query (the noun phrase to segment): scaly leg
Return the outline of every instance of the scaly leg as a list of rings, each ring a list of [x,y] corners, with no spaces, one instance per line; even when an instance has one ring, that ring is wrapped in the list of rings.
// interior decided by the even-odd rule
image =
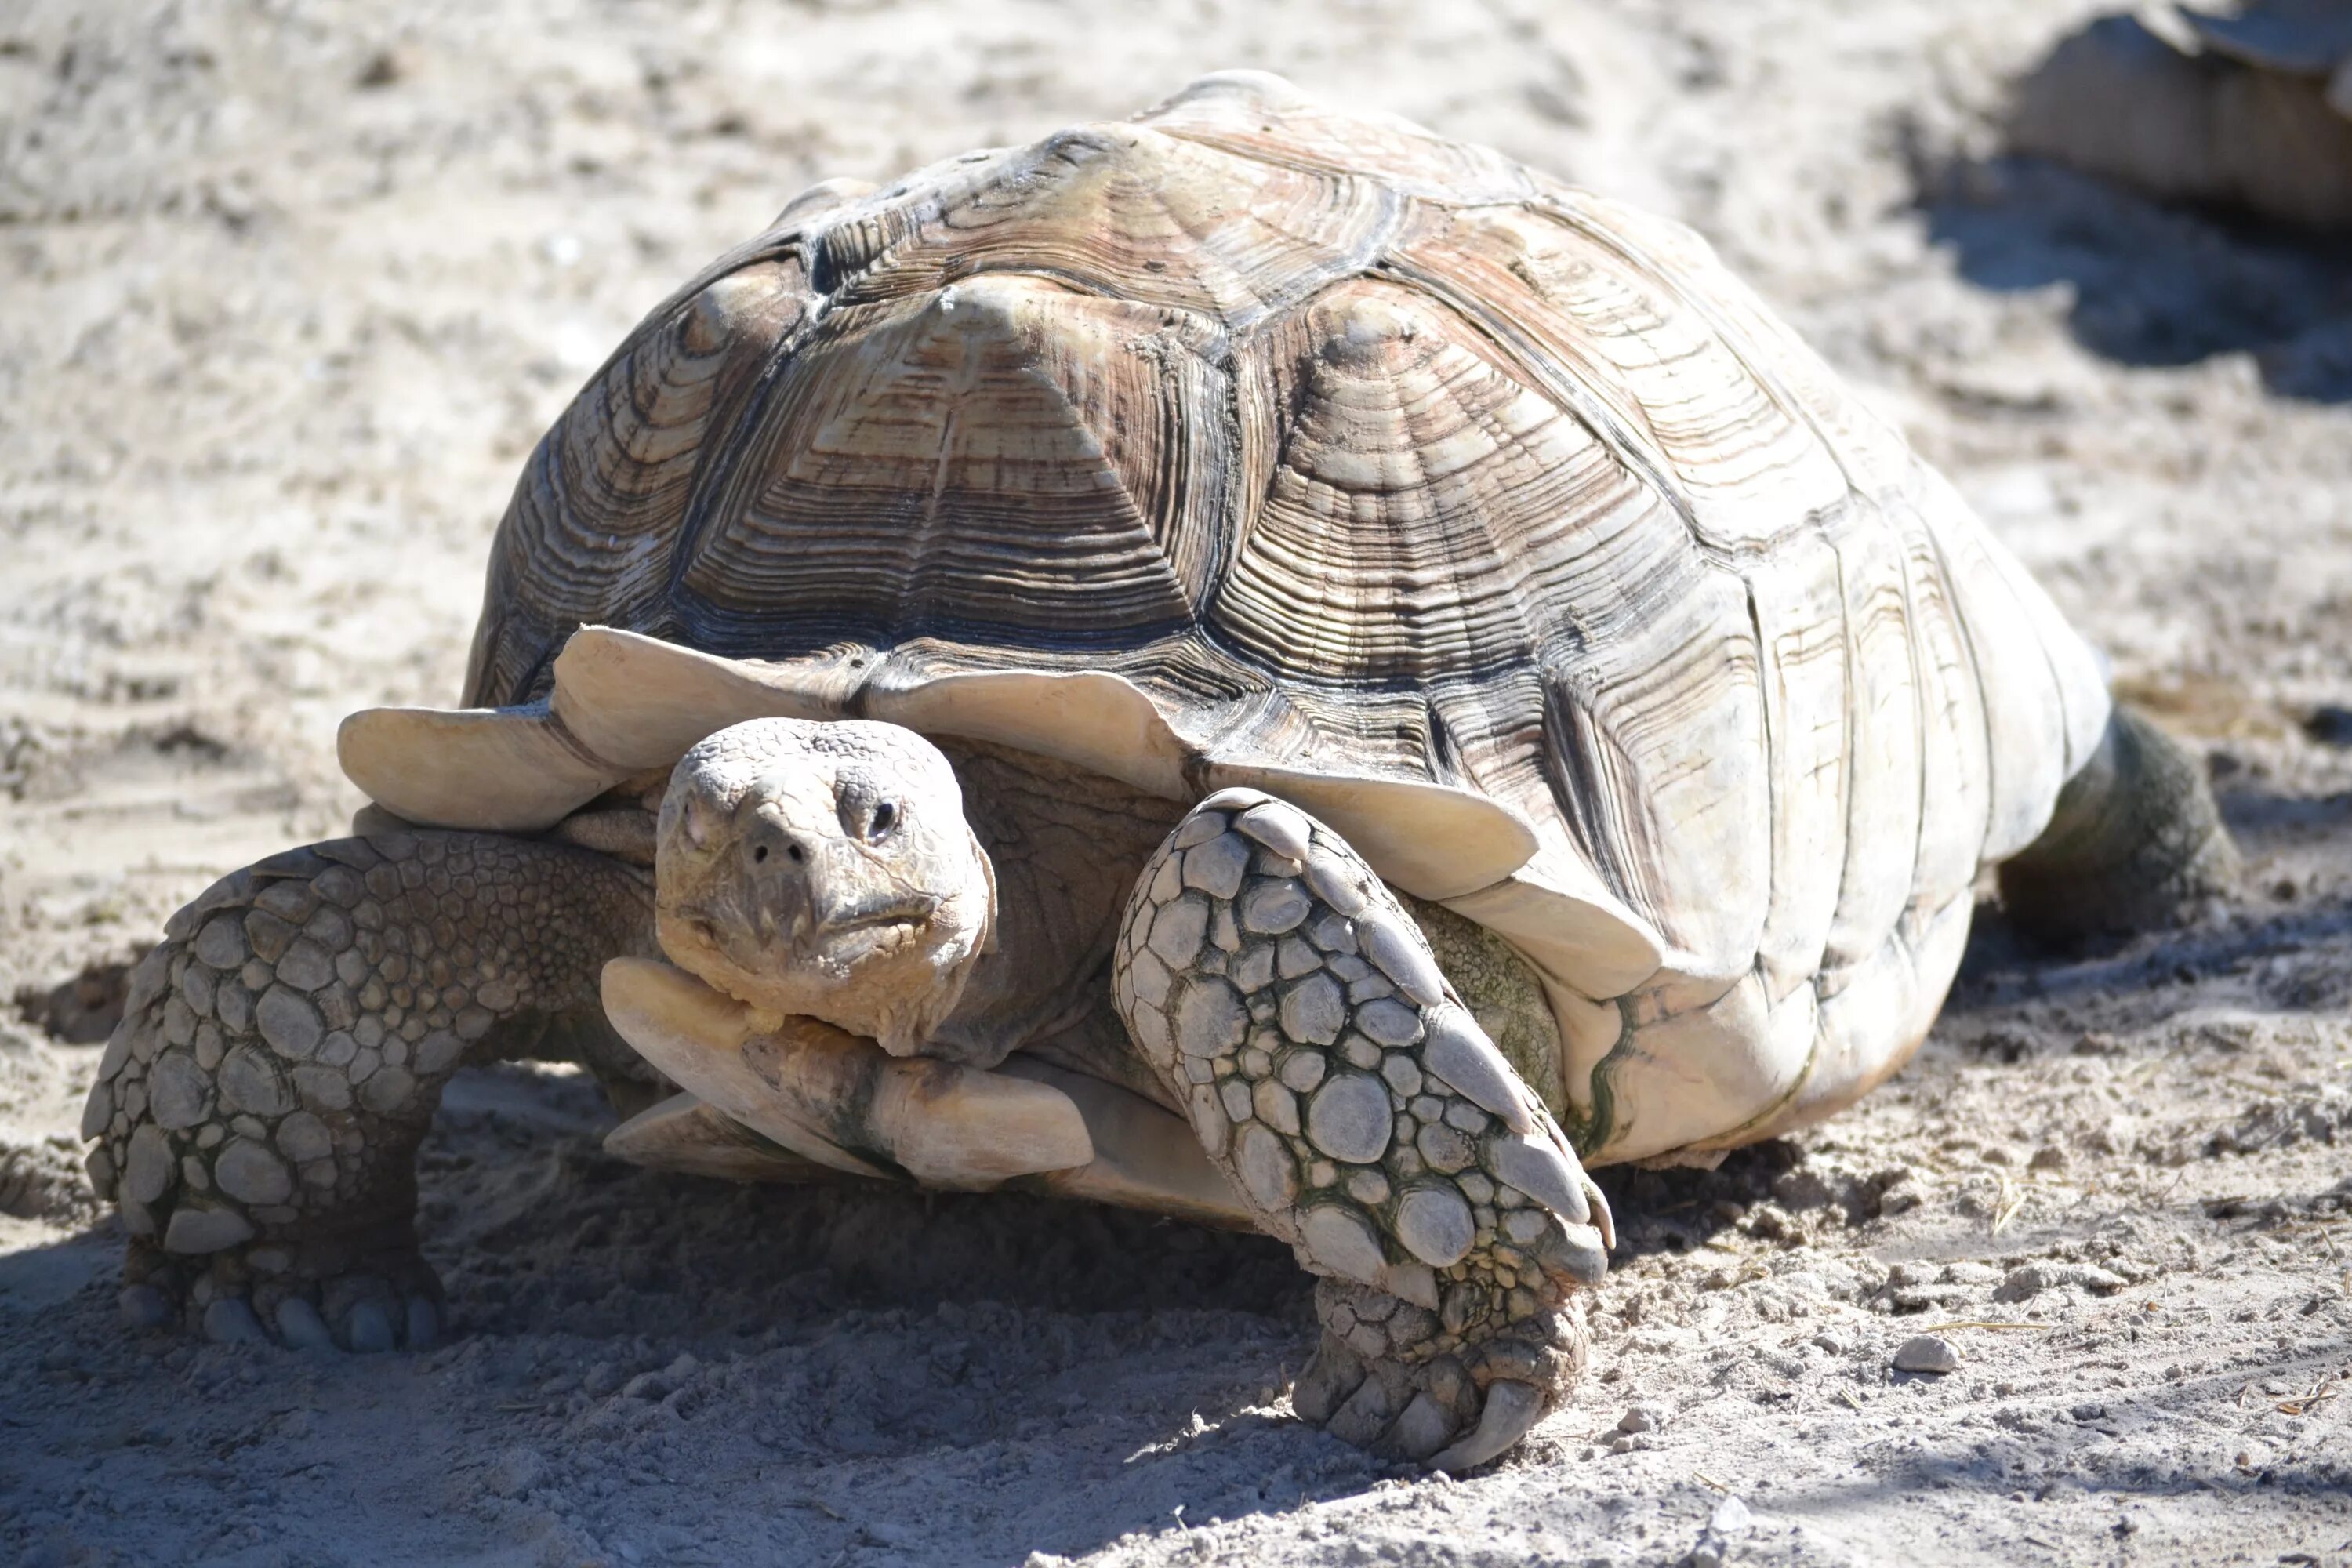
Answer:
[[[2119,701],[2097,752],[2061,793],[2050,824],[2035,842],[1999,868],[2003,904],[2018,927],[2041,939],[2063,942],[2096,934],[2164,928],[2208,900],[2229,894],[2239,878],[2240,858],[2219,814],[2200,763],[2147,718]]]
[[[328,842],[276,855],[222,880],[170,921],[165,940],[133,970],[124,1017],[110,1041],[84,1116],[83,1136],[100,1140],[87,1161],[96,1190],[118,1202],[131,1238],[122,1308],[136,1326],[184,1321],[213,1337],[377,1350],[429,1343],[439,1331],[441,1289],[416,1247],[415,1153],[449,1075],[463,1062],[528,1055],[583,1057],[608,1072],[632,1056],[604,1027],[595,995],[604,960],[652,945],[647,879],[612,858],[567,846],[488,835],[415,831]]]
[[[1376,876],[1330,828],[1255,791],[1224,790],[1182,821],[1146,868],[1129,907],[1117,956],[1116,1002],[1137,1043],[1189,1113],[1211,1157],[1234,1178],[1268,1232],[1287,1241],[1316,1275],[1324,1342],[1293,1393],[1298,1414],[1353,1443],[1460,1471],[1496,1458],[1559,1400],[1583,1362],[1584,1336],[1564,1310],[1570,1292],[1602,1278],[1610,1226],[1607,1208],[1538,1095],[1519,1079],[1440,972],[1418,928]]]

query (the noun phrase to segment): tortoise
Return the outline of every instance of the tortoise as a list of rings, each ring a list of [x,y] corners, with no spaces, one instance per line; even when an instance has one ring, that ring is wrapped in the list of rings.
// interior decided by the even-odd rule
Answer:
[[[2257,0],[2238,9],[2216,14],[2177,5],[2099,17],[2066,38],[2019,86],[2010,124],[2010,145],[2166,199],[2231,205],[2275,221],[2323,229],[2352,228],[2352,0]]]
[[[584,1061],[627,1113],[608,1145],[642,1163],[719,1175],[1039,1190],[1265,1231],[1315,1273],[1323,1342],[1292,1394],[1297,1413],[1361,1446],[1458,1470],[1500,1455],[1564,1396],[1585,1354],[1579,1295],[1602,1283],[1614,1223],[1588,1164],[1697,1162],[1832,1114],[1895,1071],[1930,1027],[1962,953],[1980,866],[2002,861],[2015,918],[2057,934],[2158,918],[2225,885],[2231,850],[2196,767],[2147,721],[2110,702],[2098,658],[1960,500],[1688,231],[1397,120],[1322,107],[1276,78],[1206,77],[1141,116],[941,163],[886,188],[823,184],[662,303],[590,380],[530,457],[495,539],[461,709],[375,709],[345,721],[340,758],[371,801],[350,837],[276,854],[206,890],[139,965],[89,1103],[89,1173],[130,1232],[122,1309],[132,1323],[364,1351],[432,1342],[443,1301],[414,1233],[414,1154],[447,1077],[465,1063],[531,1055]]]

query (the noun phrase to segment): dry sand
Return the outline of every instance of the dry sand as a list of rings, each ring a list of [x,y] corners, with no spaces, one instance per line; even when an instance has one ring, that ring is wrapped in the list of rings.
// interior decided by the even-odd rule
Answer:
[[[614,0],[163,5],[18,0],[0,9],[0,1559],[27,1563],[2352,1563],[2352,262],[2152,207],[2053,171],[1988,161],[2001,88],[2084,9],[2028,0],[1450,5],[628,4]],[[124,961],[215,875],[348,818],[329,741],[347,709],[455,693],[489,531],[535,435],[639,312],[814,177],[867,175],[1136,108],[1202,68],[1251,64],[1477,139],[1696,223],[1957,479],[2114,659],[2119,679],[2205,749],[2254,868],[2248,895],[2184,932],[2060,960],[2022,951],[1987,911],[1952,1005],[1918,1061],[1857,1112],[1704,1173],[1609,1173],[1625,1243],[1592,1309],[1594,1365],[1571,1403],[1497,1469],[1462,1481],[1398,1475],[1289,1418],[1281,1391],[1314,1340],[1303,1279],[1274,1245],[1037,1201],[743,1190],[621,1168],[598,1152],[603,1110],[579,1078],[507,1068],[457,1083],[425,1155],[425,1220],[462,1338],[429,1355],[326,1360],[127,1333],[113,1313],[120,1236],[90,1202],[70,1136]],[[1946,1376],[1893,1372],[1896,1348],[1938,1325],[1961,1363]]]

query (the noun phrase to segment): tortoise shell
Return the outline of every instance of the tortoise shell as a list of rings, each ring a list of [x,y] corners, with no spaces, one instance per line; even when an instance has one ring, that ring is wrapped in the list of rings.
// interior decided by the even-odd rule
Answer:
[[[873,194],[823,186],[655,310],[579,395],[531,457],[497,536],[467,687],[476,714],[359,716],[343,744],[353,778],[401,815],[461,826],[535,826],[751,710],[864,715],[1053,751],[1184,801],[1225,783],[1255,783],[1326,816],[1390,879],[1499,931],[1544,974],[1563,1028],[1570,1100],[1619,1155],[1739,1141],[1843,1104],[1898,1063],[1933,1018],[1956,964],[1979,866],[2027,844],[2102,731],[2108,703],[2095,658],[1962,502],[1688,231],[1394,120],[1322,108],[1272,77],[1209,77],[1139,118],[949,161]]]

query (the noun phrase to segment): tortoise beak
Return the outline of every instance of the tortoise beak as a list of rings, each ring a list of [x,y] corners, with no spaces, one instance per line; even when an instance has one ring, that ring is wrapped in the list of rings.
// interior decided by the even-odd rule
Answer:
[[[920,923],[929,919],[940,904],[940,895],[900,884],[891,871],[854,844],[835,835],[793,826],[764,808],[747,825],[740,841],[741,886],[752,928],[765,938],[784,940],[800,950],[826,947],[844,934],[877,927]]]

